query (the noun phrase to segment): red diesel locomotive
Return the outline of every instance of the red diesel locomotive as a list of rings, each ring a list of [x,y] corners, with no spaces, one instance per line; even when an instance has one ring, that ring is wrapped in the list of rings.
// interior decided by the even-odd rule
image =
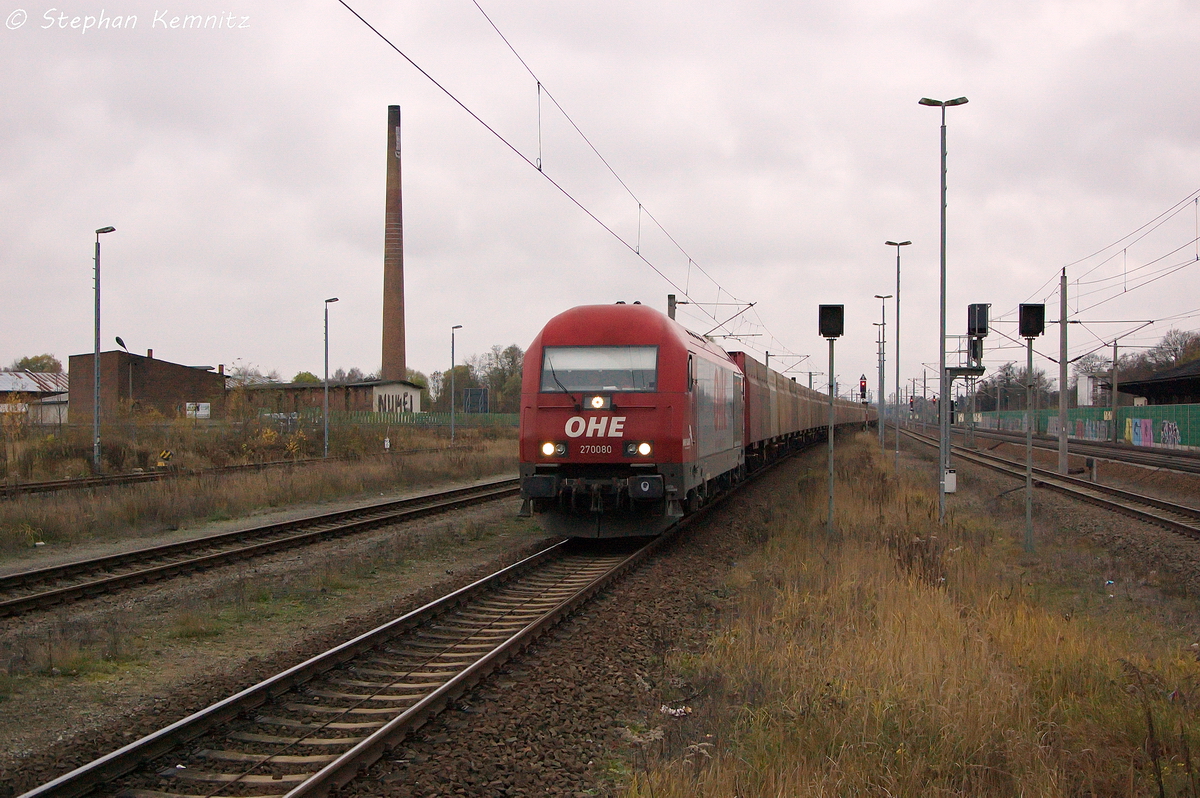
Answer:
[[[571,537],[615,537],[654,535],[763,463],[807,441],[826,436],[828,398],[772,371],[743,352],[731,353],[647,306],[619,304],[575,307],[551,319],[530,345],[525,357],[520,418],[520,463],[522,515],[536,514],[547,531]],[[837,401],[835,424],[864,423],[868,411],[853,402]]]

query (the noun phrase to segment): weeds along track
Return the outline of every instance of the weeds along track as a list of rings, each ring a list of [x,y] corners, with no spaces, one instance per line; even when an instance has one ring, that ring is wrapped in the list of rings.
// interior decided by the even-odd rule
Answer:
[[[0,484],[0,499],[8,499],[23,495],[121,486],[208,475],[217,475],[322,464],[338,461],[360,460],[360,457],[336,456],[327,458],[309,458],[230,465],[196,470],[169,469],[64,479]],[[390,457],[421,454],[440,453],[470,449],[469,445],[446,447],[430,447],[396,451],[384,456]]]
[[[1200,454],[1188,451],[1172,451],[1159,448],[1138,448],[1131,445],[1097,441],[1087,441],[1072,439],[1069,444],[1071,454],[1116,462],[1152,467],[1167,470],[1200,474]],[[973,433],[977,437],[993,439],[1010,443],[1025,444],[1025,433],[1010,432],[976,428]],[[1058,439],[1034,435],[1033,445],[1037,448],[1058,451]],[[965,428],[955,427],[952,432],[965,435]]]
[[[567,540],[355,638],[23,794],[21,798],[63,798],[93,794],[129,798],[186,798],[190,796],[325,796],[345,784],[466,693],[614,581],[675,539],[681,532],[723,505],[726,499],[786,458],[780,458],[652,539]]]
[[[60,603],[111,592],[128,587],[346,535],[367,531],[378,527],[516,495],[520,488],[516,479],[503,479],[466,487],[367,506],[147,548],[0,577],[0,616],[14,616]]]
[[[1125,490],[1055,473],[1035,466],[1032,470],[1035,486],[1048,488],[1098,506],[1153,523],[1196,539],[1200,539],[1200,510]],[[955,445],[953,449],[959,459],[985,466],[1021,479],[1025,478],[1025,464],[987,453],[974,451]],[[937,439],[904,429],[904,435],[933,447],[939,446]]]
[[[24,798],[94,794],[140,798],[186,795],[320,796],[345,783],[614,580],[663,544],[669,535],[650,542],[598,541],[560,543],[300,664],[25,794]]]

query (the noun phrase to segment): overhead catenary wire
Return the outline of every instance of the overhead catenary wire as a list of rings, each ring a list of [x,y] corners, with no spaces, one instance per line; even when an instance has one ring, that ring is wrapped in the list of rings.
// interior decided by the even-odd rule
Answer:
[[[553,95],[545,87],[541,80],[494,21],[477,0],[472,0],[473,4],[527,72],[537,83],[539,88],[554,105],[611,174],[634,201],[638,203],[639,209],[643,208],[643,203],[616,170]],[[719,288],[719,284],[700,264],[695,262],[682,246],[647,209],[646,215],[655,225],[688,260],[689,266],[693,265]],[[539,136],[540,134],[540,117],[539,119]]]
[[[718,300],[724,294],[732,299],[739,299],[718,282],[680,245],[678,241],[640,201],[627,184],[546,87],[478,3],[473,0],[474,4],[537,84],[539,124],[539,152],[535,160],[528,156],[419,64],[344,0],[338,0],[341,5],[445,95],[529,166],[535,169],[555,188],[637,258],[648,266],[672,288],[695,305],[704,305],[690,295],[691,270],[693,266],[716,287]],[[560,182],[549,175],[544,167],[541,132],[541,99],[542,93],[559,110],[601,162],[623,188],[639,205],[639,239],[632,243],[605,222]],[[687,273],[684,288],[641,252],[640,223],[643,212],[656,227],[687,259]],[[719,322],[715,315],[701,309],[708,321]],[[742,299],[737,304],[751,305]]]
[[[637,252],[635,247],[608,225],[563,186],[551,177],[498,131],[490,125],[447,88],[438,81],[347,3],[343,0],[337,0],[341,4],[390,47],[462,109],[529,166],[537,170],[540,174],[583,212],[679,292],[684,293],[681,288],[654,264]]]
[[[1132,231],[1087,256],[1071,262],[1066,267],[1077,266],[1108,252],[1103,259],[1069,282],[1076,290],[1071,291],[1070,299],[1074,308],[1072,314],[1076,316],[1106,304],[1176,273],[1194,263],[1200,262],[1200,190],[1196,190]],[[1182,213],[1189,205],[1194,208],[1196,232],[1192,238],[1132,268],[1128,265],[1129,249]],[[1052,286],[1042,301],[1047,302],[1059,293],[1058,279],[1060,270],[1056,268],[1056,273],[1037,288],[1026,301],[1030,301]],[[1120,269],[1114,274],[1085,279],[1110,262],[1121,256]],[[1195,313],[1190,311],[1159,318],[1154,322],[1154,326],[1193,317]],[[1191,246],[1196,246],[1195,256],[1186,260],[1162,263]],[[1012,309],[996,316],[996,322],[1009,318],[1017,309]]]

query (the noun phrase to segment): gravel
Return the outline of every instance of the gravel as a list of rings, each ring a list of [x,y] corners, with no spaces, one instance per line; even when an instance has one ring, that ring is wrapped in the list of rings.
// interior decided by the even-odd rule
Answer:
[[[431,721],[339,792],[339,796],[611,796],[645,761],[644,745],[668,754],[707,739],[700,714],[673,717],[661,710],[703,704],[705,687],[679,681],[665,663],[668,657],[701,652],[734,604],[726,579],[731,567],[755,549],[768,532],[765,508],[787,496],[799,474],[824,456],[816,450],[784,464],[736,496],[647,563],[615,584],[451,709]],[[315,620],[289,629],[301,642],[282,646],[287,630],[279,631],[276,650],[226,669],[197,651],[192,654],[204,663],[187,680],[160,684],[161,697],[146,691],[122,710],[127,720],[97,724],[93,730],[75,731],[36,754],[2,760],[0,783],[23,789],[215,700],[523,555],[535,542],[527,541],[455,572],[453,579],[432,580],[413,592],[398,587],[390,603],[352,617]],[[1200,593],[1200,544],[1153,526],[1039,489],[1034,497],[1039,554],[1024,564],[1031,568],[1077,567],[1084,578],[1113,584],[1113,596],[1150,603],[1161,600],[1162,588],[1186,594]],[[1017,480],[959,461],[960,491],[950,498],[950,509],[992,517],[1016,545],[1024,531],[1023,498]],[[903,467],[933,471],[934,450],[906,442]],[[59,707],[63,728],[74,729],[81,717]]]

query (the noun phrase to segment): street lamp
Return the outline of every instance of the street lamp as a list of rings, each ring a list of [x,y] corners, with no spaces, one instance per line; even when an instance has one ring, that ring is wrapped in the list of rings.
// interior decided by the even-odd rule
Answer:
[[[885,451],[885,386],[884,382],[885,364],[886,330],[886,299],[892,298],[893,295],[873,295],[881,301],[881,317],[879,342],[878,385],[879,395],[877,400],[879,421],[878,423],[881,452]]]
[[[900,429],[900,419],[902,412],[899,406],[900,398],[900,308],[901,264],[900,247],[911,245],[912,242],[908,240],[900,242],[888,241],[884,245],[896,247],[897,280],[896,285],[896,327],[895,366],[897,406],[895,452],[895,462],[896,472],[899,473]]]
[[[99,474],[101,470],[100,395],[100,235],[115,232],[115,227],[107,226],[95,230],[96,237],[94,255],[94,335],[93,390],[93,472]]]
[[[942,101],[925,98],[919,100],[920,105],[941,107],[941,177],[940,210],[941,223],[940,238],[940,317],[939,350],[939,394],[942,399],[939,404],[939,523],[944,523],[946,504],[946,477],[950,462],[949,453],[949,395],[946,365],[946,159],[947,158],[945,108],[966,104],[968,100],[965,96],[950,100]]]
[[[329,442],[329,305],[340,300],[336,297],[324,300],[324,395],[323,412],[324,438],[323,457],[328,458]]]
[[[451,348],[452,356],[452,365],[450,374],[451,378],[451,438],[452,444],[455,439],[455,395],[456,391],[455,384],[455,331],[462,328],[462,325],[455,325],[451,328],[452,338],[452,344]]]

